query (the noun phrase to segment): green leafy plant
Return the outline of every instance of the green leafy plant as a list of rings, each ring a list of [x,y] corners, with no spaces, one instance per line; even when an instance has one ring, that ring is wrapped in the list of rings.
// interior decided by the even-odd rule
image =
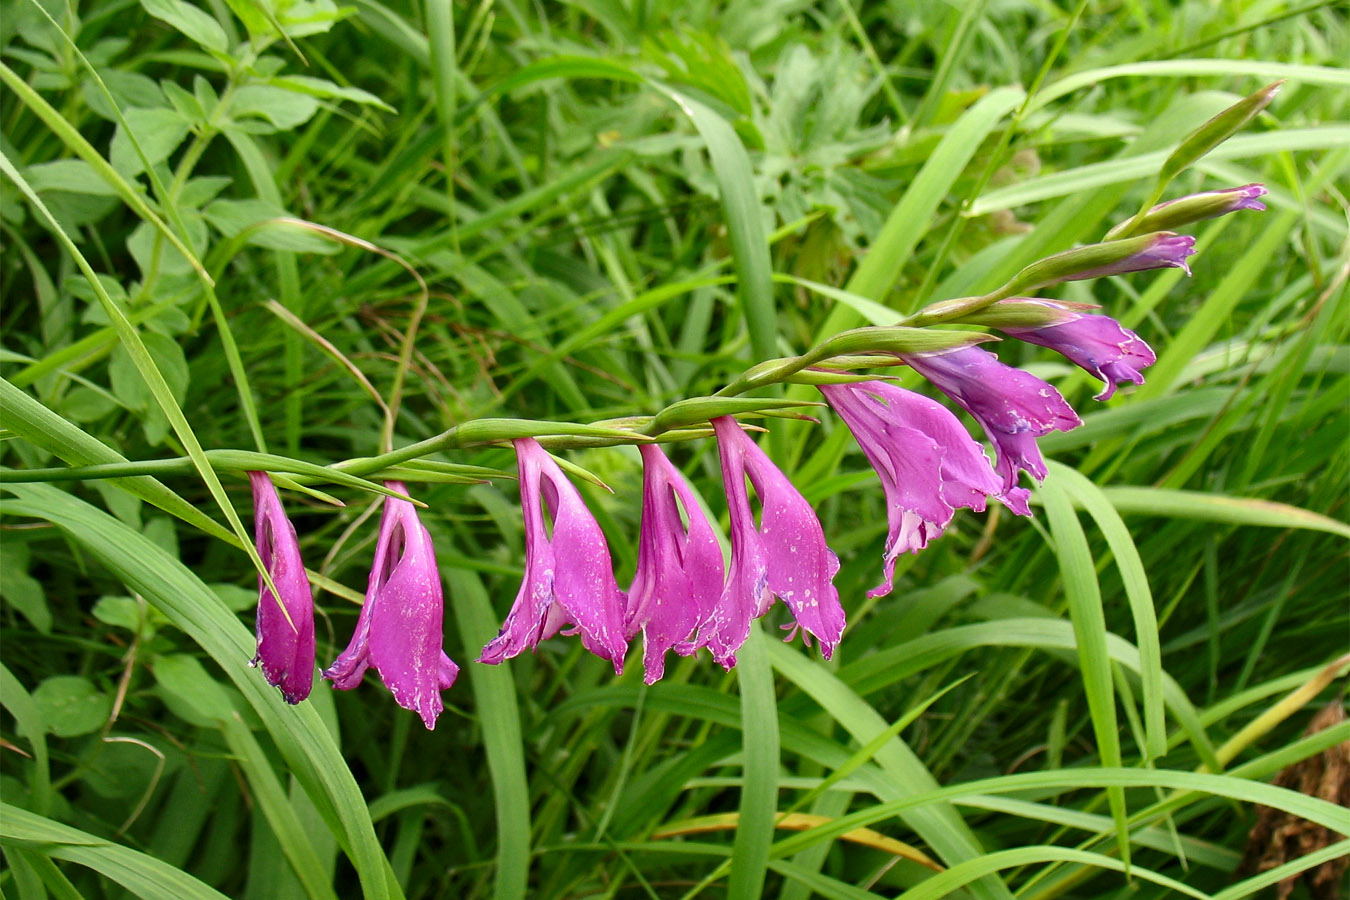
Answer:
[[[1304,734],[1314,704],[1344,702],[1346,442],[1346,75],[1336,55],[1350,27],[1334,4],[1285,9],[1132,2],[1052,6],[758,3],[519,5],[157,0],[77,6],[23,0],[0,19],[3,346],[0,350],[1,761],[0,891],[20,897],[784,897],[1252,897],[1283,883],[1305,897],[1347,850],[1342,809],[1267,780],[1350,741],[1344,721]],[[472,663],[496,633],[527,566],[510,442],[536,438],[565,468],[626,586],[640,564],[640,444],[666,448],[723,545],[764,529],[770,498],[739,520],[726,514],[711,421],[729,415],[769,432],[759,444],[810,505],[841,564],[832,580],[850,624],[829,661],[751,630],[732,672],[676,655],[650,686],[633,652],[623,674],[563,636],[497,667]],[[1030,519],[955,511],[923,552],[894,554],[894,593],[867,596],[893,540],[890,500],[844,422],[819,404],[821,385],[924,383],[899,361],[1086,314],[1096,304],[1158,350],[1145,383],[1092,407],[1093,379],[1029,343],[999,343],[1000,361],[1053,384],[1084,424],[1039,437],[1049,468]],[[293,707],[252,667],[257,590],[287,591],[241,517],[247,471],[273,473],[314,587],[320,665],[337,657],[355,627],[381,506],[408,487],[445,587],[445,650],[464,668],[433,733],[376,690],[314,692]],[[1259,806],[1327,828],[1326,840],[1236,876]],[[1083,280],[1157,245],[1156,223],[1196,233],[1194,269]],[[1207,217],[1211,199],[1149,213],[1161,200],[1259,181],[1267,212]],[[1034,292],[1052,306],[1004,302]]]

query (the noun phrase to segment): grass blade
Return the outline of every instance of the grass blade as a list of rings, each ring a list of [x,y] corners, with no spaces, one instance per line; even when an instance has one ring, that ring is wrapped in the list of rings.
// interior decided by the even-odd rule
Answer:
[[[779,733],[774,682],[767,645],[769,641],[760,628],[752,628],[750,636],[739,652],[736,671],[740,692],[740,706],[743,731],[743,784],[740,797],[739,820],[734,841],[727,895],[730,900],[758,900],[762,896],[765,870],[773,837],[778,795]]]
[[[775,669],[813,699],[847,730],[859,744],[866,745],[876,736],[887,731],[888,723],[869,705],[842,681],[792,648],[775,642],[770,648],[770,657]],[[930,809],[918,809],[901,816],[947,863],[952,865],[981,856],[983,851],[976,837],[953,807],[947,804],[938,804]],[[938,784],[919,759],[899,737],[895,736],[875,753],[876,760],[900,794],[922,794],[936,789]],[[1005,884],[994,875],[977,881],[970,886],[971,893],[980,898],[1008,900],[1012,895]]]
[[[1147,757],[1154,760],[1166,754],[1166,747],[1161,652],[1157,620],[1146,571],[1132,537],[1109,499],[1088,479],[1075,470],[1054,461],[1047,461],[1048,468],[1075,505],[1088,510],[1106,539],[1119,569],[1134,620],[1136,644],[1139,650],[1139,673],[1141,681]]]
[[[208,652],[241,691],[262,720],[293,773],[297,776],[352,860],[366,897],[399,900],[403,892],[386,878],[388,864],[376,838],[366,805],[337,745],[310,703],[291,708],[247,662],[255,653],[255,638],[221,603],[217,595],[180,562],[150,540],[104,512],[47,484],[14,484],[5,488],[18,499],[2,504],[7,512],[47,521],[62,529],[133,591],[138,592]]]
[[[224,895],[177,868],[148,855],[97,837],[5,803],[0,803],[0,839],[8,844],[37,845],[49,856],[91,868],[145,900],[229,900]]]
[[[1086,537],[1065,491],[1052,477],[1040,487],[1039,492],[1047,514],[1074,631],[1083,683],[1099,755],[1105,765],[1113,768],[1121,765],[1122,755],[1107,641],[1107,632],[1094,565]],[[1113,787],[1108,792],[1112,815],[1116,823],[1117,841],[1128,872],[1129,846],[1124,791]]]
[[[531,853],[529,784],[526,772],[516,691],[511,669],[507,666],[470,665],[468,671],[477,708],[486,712],[481,717],[484,748],[492,780],[497,818],[497,874],[492,894],[496,900],[523,900],[527,895]],[[461,568],[442,569],[449,587],[450,604],[464,642],[465,658],[475,659],[482,647],[497,633],[497,618],[486,591],[477,573]]]

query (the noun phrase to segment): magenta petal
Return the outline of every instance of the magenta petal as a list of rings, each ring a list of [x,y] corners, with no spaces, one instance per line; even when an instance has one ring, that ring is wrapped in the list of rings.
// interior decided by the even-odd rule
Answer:
[[[867,593],[869,597],[884,596],[892,591],[895,561],[901,552],[916,552],[943,533],[958,508],[985,509],[987,497],[998,495],[1002,488],[983,451],[949,410],[929,398],[880,381],[820,386],[822,393],[848,426],[881,479],[886,496],[889,530],[883,561],[884,582]]]
[[[1094,399],[1107,400],[1113,395],[1119,383],[1126,382],[1142,384],[1144,380],[1141,370],[1153,364],[1157,358],[1148,344],[1109,316],[1080,314],[1052,301],[1017,299],[998,304],[1033,304],[1065,311],[1065,321],[1037,328],[1001,327],[1002,331],[1015,338],[1054,350],[1105,383],[1107,387]]]
[[[439,692],[452,686],[459,669],[443,651],[443,593],[430,534],[422,524],[411,502],[390,497],[384,501],[380,529],[366,596],[350,645],[324,673],[341,690],[356,688],[368,667],[374,667],[400,706],[417,712],[428,729],[432,729],[443,707]],[[404,484],[387,482],[390,489],[407,494]]]
[[[558,633],[564,625],[573,624],[586,649],[613,663],[616,673],[621,673],[627,645],[624,633],[624,598],[614,579],[611,560],[604,534],[579,494],[547,452],[531,437],[513,441],[517,453],[522,509],[525,525],[525,576],[516,599],[498,635],[485,646],[478,661],[495,665]],[[545,527],[544,501],[553,515],[552,537]]]
[[[732,554],[728,579],[715,607],[700,626],[695,646],[707,646],[717,662],[728,668],[735,664],[735,653],[748,637],[751,621],[766,613],[775,595],[783,600],[796,619],[797,626],[820,641],[823,655],[828,659],[842,636],[846,618],[832,582],[840,563],[826,544],[821,525],[812,507],[731,416],[713,418],[731,521]],[[747,475],[761,503],[761,522],[757,528],[746,485]]]
[[[724,574],[722,552],[712,528],[685,479],[656,444],[640,445],[644,466],[643,507],[636,572],[628,594],[625,636],[630,639],[640,632],[644,635],[644,682],[652,685],[664,675],[665,652],[688,640],[702,620],[711,612],[723,590]]]
[[[315,639],[311,588],[299,550],[297,533],[287,518],[274,485],[266,472],[249,471],[255,509],[255,535],[256,549],[281,598],[280,603],[259,575],[259,603],[256,622],[257,652],[254,662],[260,666],[268,682],[280,688],[286,701],[294,705],[305,699],[311,691],[315,661]]]
[[[979,421],[997,450],[996,470],[1002,477],[1003,501],[1016,512],[1023,513],[1025,503],[1015,491],[1018,469],[1026,471],[1038,479],[1044,479],[1047,469],[1034,439],[1055,430],[1068,431],[1080,425],[1081,421],[1055,388],[1031,374],[1001,363],[994,354],[974,346],[931,353],[906,355],[903,359]]]

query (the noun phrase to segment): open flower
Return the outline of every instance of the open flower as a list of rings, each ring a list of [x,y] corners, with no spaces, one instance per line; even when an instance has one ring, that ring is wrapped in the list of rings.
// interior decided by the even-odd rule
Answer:
[[[867,593],[869,597],[884,596],[892,591],[895,561],[901,552],[917,552],[942,534],[959,507],[984,511],[987,497],[1000,495],[1001,485],[980,445],[972,439],[955,415],[935,400],[881,381],[818,386],[827,400],[844,421],[881,479],[886,499],[889,530],[883,560],[884,582]]]
[[[999,362],[995,355],[978,347],[968,346],[938,352],[902,355],[902,359],[978,420],[997,451],[996,471],[1003,478],[1002,499],[1016,514],[1029,515],[1029,491],[1017,486],[1018,470],[1026,471],[1040,481],[1047,477],[1044,462],[1035,439],[1054,430],[1068,431],[1080,425],[1080,419],[1055,388],[1033,375]]]
[[[997,326],[1005,333],[1020,340],[1049,348],[1056,351],[1106,384],[1105,388],[1095,399],[1102,401],[1110,399],[1120,382],[1140,384],[1145,382],[1140,370],[1154,363],[1157,357],[1148,344],[1109,316],[1085,314],[1076,311],[1077,304],[1031,299],[1018,298],[999,302],[995,306],[1035,305],[1059,312],[1054,323],[1037,327]]]
[[[294,705],[305,699],[311,691],[316,651],[311,587],[300,555],[296,530],[286,516],[276,489],[266,472],[249,471],[255,511],[255,547],[280,597],[275,596],[259,575],[259,602],[256,619],[257,651],[253,663],[260,666],[267,681],[281,690],[286,701]]]
[[[525,528],[525,574],[518,595],[498,635],[484,647],[478,662],[497,664],[558,633],[565,624],[575,626],[566,634],[579,633],[584,647],[614,664],[616,673],[621,673],[627,644],[624,634],[624,598],[615,581],[605,536],[578,492],[552,458],[533,437],[513,441],[517,456],[521,499]],[[545,525],[544,501],[553,519],[551,536]]]
[[[340,690],[357,688],[367,668],[373,666],[400,706],[418,713],[427,729],[432,729],[443,707],[439,691],[452,687],[459,669],[443,651],[443,593],[430,534],[421,523],[414,505],[408,501],[386,496],[367,592],[350,645],[323,674]],[[403,483],[385,482],[390,489],[407,494]]]
[[[712,610],[722,592],[724,577],[722,552],[712,528],[683,476],[656,444],[640,445],[644,466],[643,506],[636,572],[628,594],[625,635],[630,640],[640,631],[644,637],[644,681],[650,685],[663,677],[666,651],[676,646],[687,654],[693,648],[683,644]]]
[[[826,544],[820,521],[808,502],[730,415],[711,419],[716,436],[730,515],[732,552],[729,576],[716,605],[700,625],[694,647],[708,646],[715,660],[727,669],[735,665],[735,653],[748,637],[752,621],[766,613],[776,595],[783,600],[797,620],[789,639],[801,628],[820,641],[822,653],[828,660],[842,635],[846,619],[832,580],[840,565]],[[757,526],[746,485],[747,475],[759,499],[762,518]]]

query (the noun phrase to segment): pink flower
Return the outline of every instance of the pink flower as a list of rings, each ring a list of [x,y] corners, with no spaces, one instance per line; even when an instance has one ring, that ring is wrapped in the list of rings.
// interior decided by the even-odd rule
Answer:
[[[478,661],[495,665],[558,633],[567,623],[575,627],[566,634],[580,633],[583,647],[613,663],[616,673],[621,673],[627,644],[624,634],[624,597],[616,584],[605,536],[577,491],[551,457],[532,437],[513,441],[517,455],[522,508],[525,526],[525,576],[515,601],[497,637],[485,646]],[[552,537],[546,529],[542,504],[546,501],[552,516]]]
[[[276,489],[266,472],[249,471],[255,510],[255,540],[257,552],[280,596],[279,601],[259,575],[259,602],[256,621],[257,651],[253,663],[260,666],[267,681],[281,690],[286,701],[294,705],[305,699],[311,691],[316,652],[311,588],[299,550],[296,530],[286,516]]]
[[[1068,431],[1080,425],[1081,421],[1055,388],[1033,375],[999,362],[995,355],[978,347],[969,346],[930,353],[906,354],[900,357],[978,420],[997,450],[996,470],[1002,477],[1002,499],[1016,514],[1029,515],[1029,491],[1017,486],[1018,470],[1025,470],[1038,480],[1046,478],[1046,469],[1035,439],[1054,430]]]
[[[664,675],[665,654],[671,647],[690,654],[692,646],[684,645],[702,620],[711,612],[723,590],[724,573],[722,552],[712,528],[685,479],[656,444],[640,445],[644,466],[643,506],[636,573],[629,591],[625,636],[630,639],[640,632],[644,635],[645,682],[652,685]]]
[[[1001,485],[980,445],[970,437],[955,415],[934,400],[881,381],[818,386],[826,399],[845,422],[881,479],[886,498],[889,529],[883,560],[884,582],[867,593],[869,597],[884,596],[892,591],[895,561],[901,552],[917,552],[943,533],[959,507],[984,511],[987,497],[1000,495]]]
[[[420,521],[414,504],[387,496],[384,503],[376,549],[365,598],[350,645],[323,674],[340,690],[357,688],[367,668],[373,666],[400,706],[417,712],[428,730],[432,729],[443,707],[439,691],[452,687],[459,669],[443,651],[443,594],[430,534]],[[406,494],[408,489],[400,482],[386,482],[388,488]]]
[[[694,648],[708,646],[715,660],[728,669],[735,665],[735,653],[748,637],[752,621],[766,613],[776,595],[786,603],[797,621],[788,639],[801,629],[820,641],[822,653],[828,659],[841,638],[846,619],[832,580],[840,564],[825,542],[823,530],[811,505],[730,416],[711,419],[717,439],[730,515],[732,552],[729,577],[715,606],[700,625]],[[759,499],[762,519],[757,527],[746,486],[747,475]]]
[[[997,326],[1005,333],[1020,340],[1046,347],[1056,351],[1106,384],[1106,388],[1095,399],[1102,401],[1110,399],[1120,382],[1145,383],[1140,370],[1156,362],[1156,355],[1142,339],[1109,316],[1084,314],[1075,311],[1070,304],[1041,300],[1017,298],[996,303],[996,308],[1030,304],[1062,312],[1057,323],[1036,327]]]

